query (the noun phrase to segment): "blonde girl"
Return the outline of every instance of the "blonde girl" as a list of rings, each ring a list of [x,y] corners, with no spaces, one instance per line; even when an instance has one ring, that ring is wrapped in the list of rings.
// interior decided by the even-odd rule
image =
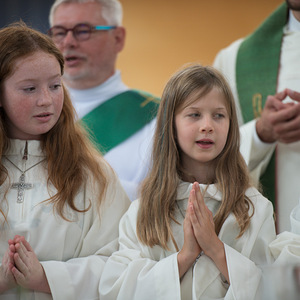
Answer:
[[[74,110],[68,95],[62,84],[64,61],[63,57],[50,38],[20,22],[0,30],[0,159],[0,189],[1,197],[0,250],[2,262],[0,269],[0,299],[97,299],[99,281],[106,258],[116,249],[119,220],[129,205],[129,201],[112,170],[91,144],[86,134],[79,124],[75,122]]]
[[[221,74],[212,68],[194,64],[186,67],[174,74],[165,87],[158,113],[154,144],[152,169],[143,184],[140,199],[132,203],[129,209],[120,222],[119,250],[110,257],[105,267],[100,284],[101,299],[233,299],[254,299],[260,278],[261,272],[257,265],[263,264],[273,260],[268,250],[268,244],[275,237],[272,204],[250,185],[247,169],[239,151],[239,131],[233,98],[229,86]]]

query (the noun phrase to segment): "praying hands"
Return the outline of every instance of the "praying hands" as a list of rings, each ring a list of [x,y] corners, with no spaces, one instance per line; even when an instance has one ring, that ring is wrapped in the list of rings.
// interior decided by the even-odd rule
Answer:
[[[224,245],[218,237],[215,231],[215,226],[212,213],[207,207],[205,203],[198,183],[195,182],[190,193],[188,205],[184,222],[184,244],[181,251],[178,254],[178,262],[180,278],[184,275],[186,271],[190,268],[199,254],[203,251],[203,253],[212,259],[226,279],[229,282],[228,270],[226,262]]]
[[[30,245],[23,236],[16,235],[12,241],[11,238],[8,242],[9,247],[5,254],[3,258],[2,263],[0,274],[0,292],[3,292],[14,287],[18,285],[22,286],[24,288],[31,289],[37,291],[46,293],[50,293],[50,289],[48,283],[44,270],[37,257]]]

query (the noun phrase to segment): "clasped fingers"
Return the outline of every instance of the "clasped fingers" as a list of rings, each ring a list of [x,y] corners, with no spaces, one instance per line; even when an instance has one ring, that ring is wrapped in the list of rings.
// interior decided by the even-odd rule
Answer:
[[[196,181],[193,185],[190,195],[190,201],[193,205],[193,211],[199,222],[204,222],[204,224],[208,222],[208,221],[214,226],[213,216],[211,212],[206,205],[204,201],[204,198],[201,192],[198,181],[197,183]]]
[[[44,272],[42,267],[37,257],[34,252],[28,251],[22,242],[16,244],[16,253],[14,254],[15,268],[12,270],[18,284],[26,288],[37,290],[39,283],[44,276]]]
[[[190,218],[194,233],[194,234],[199,245],[204,252],[205,253],[210,250],[213,246],[213,242],[216,240],[217,236],[215,232],[215,227],[212,213],[207,207],[205,203],[199,187],[199,183],[195,183],[191,191],[190,196],[189,208],[190,210]]]

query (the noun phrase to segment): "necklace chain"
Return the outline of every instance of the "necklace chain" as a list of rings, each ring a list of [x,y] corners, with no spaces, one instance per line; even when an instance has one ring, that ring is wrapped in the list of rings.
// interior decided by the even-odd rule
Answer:
[[[33,165],[28,168],[24,170],[22,170],[16,165],[7,157],[5,157],[9,162],[23,174],[24,174],[31,169],[44,161],[46,160],[44,159],[42,160]]]

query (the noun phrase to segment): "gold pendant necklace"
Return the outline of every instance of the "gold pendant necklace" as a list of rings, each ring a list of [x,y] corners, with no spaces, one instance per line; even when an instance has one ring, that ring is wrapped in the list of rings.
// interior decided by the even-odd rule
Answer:
[[[13,189],[17,189],[18,191],[17,199],[17,203],[23,203],[24,199],[24,194],[25,190],[31,189],[33,188],[33,184],[31,183],[26,183],[25,180],[25,173],[39,164],[46,160],[47,159],[44,159],[35,164],[24,170],[22,170],[9,159],[10,158],[5,157],[11,164],[21,172],[21,175],[19,179],[19,182],[15,183],[12,184],[11,188]]]

